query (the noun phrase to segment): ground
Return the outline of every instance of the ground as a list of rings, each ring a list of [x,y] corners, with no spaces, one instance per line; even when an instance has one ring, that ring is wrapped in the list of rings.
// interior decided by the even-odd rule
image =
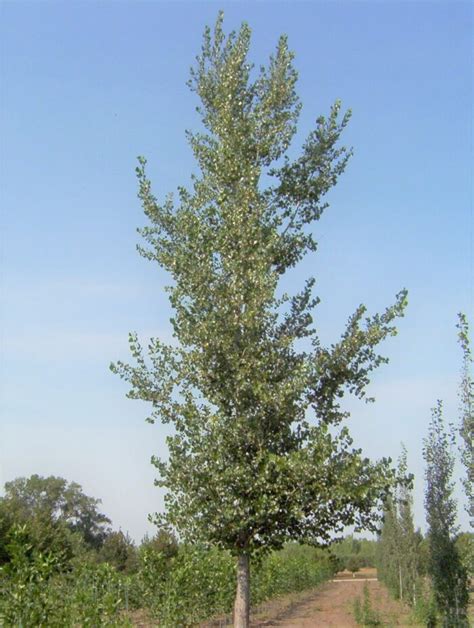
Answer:
[[[309,592],[304,593],[289,599],[285,602],[284,598],[267,603],[252,618],[252,628],[262,627],[297,628],[350,628],[357,627],[354,617],[354,604],[357,597],[362,601],[364,584],[367,583],[372,607],[379,615],[383,626],[408,626],[408,611],[404,606],[390,597],[387,591],[376,579],[376,571],[372,569],[365,569],[357,573],[354,579],[350,573],[339,574],[335,579]]]
[[[350,572],[341,572],[332,580],[312,590],[280,597],[262,604],[251,614],[251,628],[353,628],[358,626],[354,618],[354,605],[356,598],[363,598],[364,583],[368,586],[372,606],[378,613],[383,626],[410,626],[408,618],[409,612],[404,606],[390,597],[386,589],[377,581],[375,569],[363,569],[353,577]],[[200,628],[221,628],[232,625],[229,618],[204,623]]]

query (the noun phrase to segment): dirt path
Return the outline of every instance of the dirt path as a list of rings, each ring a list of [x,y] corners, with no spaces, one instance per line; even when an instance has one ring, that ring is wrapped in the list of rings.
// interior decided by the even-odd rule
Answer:
[[[353,611],[355,598],[359,597],[362,601],[364,582],[368,584],[372,606],[379,614],[384,625],[407,626],[406,611],[400,604],[390,598],[385,588],[377,581],[373,579],[375,572],[362,574],[367,577],[354,579],[339,577],[334,581],[328,583],[311,592],[288,607],[279,611],[275,609],[273,614],[271,608],[266,608],[263,617],[255,616],[251,624],[253,628],[267,627],[294,628],[356,628],[357,624],[354,619]]]

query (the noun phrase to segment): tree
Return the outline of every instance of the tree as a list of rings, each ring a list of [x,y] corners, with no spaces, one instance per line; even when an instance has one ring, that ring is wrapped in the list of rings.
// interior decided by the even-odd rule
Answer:
[[[9,561],[9,553],[7,547],[10,542],[9,534],[14,522],[11,514],[0,497],[0,567],[5,563]]]
[[[125,534],[121,531],[109,533],[105,539],[99,553],[99,559],[112,565],[119,571],[130,573],[138,570],[138,557],[137,548],[128,534]]]
[[[405,600],[411,605],[415,606],[420,573],[419,569],[418,550],[421,535],[415,531],[413,516],[413,499],[411,485],[405,482],[401,482],[398,489],[398,516],[399,538],[400,541],[398,550],[399,556],[399,595],[400,599]],[[408,477],[407,451],[402,443],[402,451],[398,466],[398,472],[401,477]]]
[[[341,568],[347,565],[348,561],[352,558],[358,559],[361,567],[375,567],[375,558],[377,543],[375,540],[369,540],[364,538],[356,539],[352,534],[347,536],[342,540],[336,542],[330,546],[330,552],[341,562]]]
[[[355,577],[355,573],[360,570],[361,566],[361,562],[360,558],[356,555],[350,556],[346,563],[345,568],[353,574],[353,578]]]
[[[465,492],[468,499],[467,511],[469,515],[471,526],[474,526],[474,382],[472,378],[471,371],[472,358],[469,337],[469,328],[467,319],[464,314],[459,313],[457,326],[458,330],[458,338],[463,354],[463,358],[460,389],[460,413],[461,417],[460,426],[460,434],[463,440],[463,444],[461,450],[461,458],[463,463],[466,468],[466,476],[463,481]]]
[[[452,494],[453,488],[452,476],[454,467],[454,456],[452,450],[454,442],[454,434],[448,434],[445,428],[442,411],[442,403],[438,402],[437,407],[433,409],[427,437],[424,442],[423,453],[426,465],[425,477],[426,481],[425,498],[425,505],[428,527],[429,549],[429,563],[428,568],[432,583],[438,608],[443,617],[443,625],[449,627],[468,626],[467,614],[468,594],[467,574],[460,560],[456,546],[456,502]]]
[[[456,547],[460,560],[468,575],[468,578],[474,578],[474,532],[461,532],[456,539]]]
[[[296,129],[300,105],[295,90],[297,76],[285,36],[281,38],[268,66],[255,73],[247,59],[251,32],[246,24],[226,38],[220,13],[213,32],[206,28],[202,47],[188,85],[199,97],[203,131],[187,135],[201,174],[192,177],[192,189],[179,188],[176,201],[172,195],[160,204],[153,194],[142,157],[138,165],[139,195],[150,224],[140,231],[148,245],[139,251],[171,274],[170,301],[175,313],[172,322],[176,344],[169,345],[153,337],[145,354],[135,333],[129,336],[134,365],[116,362],[111,368],[131,384],[130,397],[150,401],[154,409],[149,420],[173,424],[174,434],[168,437],[169,460],[153,459],[160,474],[158,484],[166,489],[166,513],[157,516],[157,523],[177,530],[183,539],[204,541],[230,550],[237,558],[236,626],[248,626],[250,556],[280,546],[290,539],[316,544],[330,541],[330,534],[341,531],[345,525],[368,526],[391,478],[388,460],[372,463],[353,447],[347,429],[334,430],[346,416],[339,403],[346,390],[364,399],[371,370],[386,361],[375,349],[387,336],[395,335],[394,319],[403,314],[407,296],[403,290],[383,314],[365,318],[366,307],[357,307],[339,341],[324,348],[312,325],[314,278],[294,297],[276,297],[280,278],[317,246],[310,228],[328,206],[324,199],[346,167],[351,151],[339,145],[339,139],[350,118],[350,111],[340,117],[341,103],[333,104],[328,117],[320,116],[299,157],[292,161],[286,153]]]
[[[79,540],[86,548],[97,549],[101,546],[109,531],[110,520],[98,510],[100,500],[85,495],[80,485],[74,482],[69,483],[63,478],[52,476],[46,478],[33,474],[30,478],[18,478],[5,484],[5,495],[0,500],[0,510],[6,512],[13,523],[26,524],[32,541],[39,550],[63,550],[67,548],[69,554]]]
[[[163,554],[164,557],[168,559],[177,555],[179,547],[176,537],[171,533],[163,529],[159,529],[155,536],[151,538],[146,534],[140,545],[140,551],[149,550]]]
[[[385,501],[384,506],[383,522],[380,530],[377,547],[377,570],[379,579],[383,582],[394,597],[400,598],[400,539],[401,533],[398,516],[396,500],[393,495],[388,495]]]

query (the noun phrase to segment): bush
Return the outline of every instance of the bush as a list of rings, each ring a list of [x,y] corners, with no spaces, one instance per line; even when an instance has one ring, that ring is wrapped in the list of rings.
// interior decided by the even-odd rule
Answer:
[[[354,576],[355,572],[359,571],[361,567],[361,563],[360,559],[356,556],[351,556],[346,562],[345,567],[347,570],[353,573]]]
[[[25,526],[15,526],[10,533],[11,541],[7,546],[9,561],[0,570],[1,585],[0,606],[0,617],[5,625],[35,626],[44,625],[49,619],[54,617],[54,622],[59,619],[57,609],[59,597],[59,588],[53,579],[53,575],[58,572],[58,559],[53,555],[34,551],[32,546],[28,541],[27,532]]]
[[[142,553],[142,567],[139,575],[142,584],[143,598],[161,626],[182,626],[196,624],[212,616],[231,612],[235,593],[235,560],[228,552],[216,549],[206,549],[195,546],[181,546],[176,554],[170,557],[147,547]],[[252,564],[251,601],[255,605],[277,595],[306,589],[318,585],[334,573],[334,564],[329,555],[313,548],[292,544],[280,551],[269,554]]]
[[[378,626],[382,625],[379,615],[372,607],[367,581],[364,585],[363,594],[363,601],[358,596],[354,602],[354,617],[357,624],[364,626]]]
[[[73,582],[69,588],[68,613],[71,624],[86,627],[91,627],[109,625],[117,625],[119,614],[124,606],[124,588],[120,577],[114,568],[107,564],[102,564],[97,566],[85,565],[73,574]]]
[[[73,568],[69,562],[61,563],[57,556],[43,554],[33,549],[26,536],[19,529],[9,547],[10,561],[0,571],[0,625],[41,626],[60,628],[67,626],[91,627],[112,625],[117,626],[129,625],[121,611],[147,607],[162,628],[194,625],[216,615],[226,614],[232,610],[235,592],[235,560],[229,552],[197,546],[170,544],[147,544],[140,549],[140,566],[137,573],[126,575],[107,563],[97,564],[85,563]],[[317,585],[335,573],[334,562],[327,553],[310,547],[291,544],[280,551],[268,554],[252,564],[251,598],[254,605],[281,594],[303,590]]]
[[[414,625],[420,625],[425,626],[428,628],[434,628],[437,623],[437,614],[436,603],[429,579],[419,579],[416,585],[416,594],[414,603],[412,607],[411,620]]]
[[[316,586],[331,576],[335,572],[334,563],[328,554],[314,548],[297,544],[289,544],[282,550],[268,555],[255,567],[251,585],[251,599],[253,604],[257,604],[271,598],[281,594],[301,591]]]
[[[160,626],[168,626],[187,625],[197,623],[215,614],[228,611],[232,604],[235,571],[234,562],[229,553],[215,549],[207,550],[200,546],[180,546],[175,556],[168,556],[163,552],[148,549],[143,552],[140,576],[143,586],[143,598],[155,617],[159,620]]]
[[[47,626],[53,628],[77,625],[85,627],[102,625],[125,625],[119,619],[119,614],[123,606],[123,583],[118,573],[110,566],[106,564],[96,566],[85,564],[71,571],[62,571],[59,557],[36,551],[29,542],[22,526],[12,530],[12,540],[8,547],[10,561],[0,569],[0,624],[15,626]]]

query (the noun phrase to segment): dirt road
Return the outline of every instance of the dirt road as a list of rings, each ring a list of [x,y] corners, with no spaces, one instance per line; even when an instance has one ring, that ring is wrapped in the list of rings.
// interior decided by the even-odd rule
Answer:
[[[266,609],[263,617],[255,616],[252,622],[252,628],[268,627],[273,626],[283,628],[356,628],[357,624],[354,619],[354,601],[358,597],[362,600],[364,584],[367,580],[372,606],[379,614],[384,624],[397,625],[402,626],[407,624],[405,609],[397,602],[390,598],[385,588],[374,578],[376,574],[365,570],[364,577],[355,579],[344,577],[338,577],[335,581],[329,582],[303,597],[284,609],[275,609],[273,614],[271,607]]]

